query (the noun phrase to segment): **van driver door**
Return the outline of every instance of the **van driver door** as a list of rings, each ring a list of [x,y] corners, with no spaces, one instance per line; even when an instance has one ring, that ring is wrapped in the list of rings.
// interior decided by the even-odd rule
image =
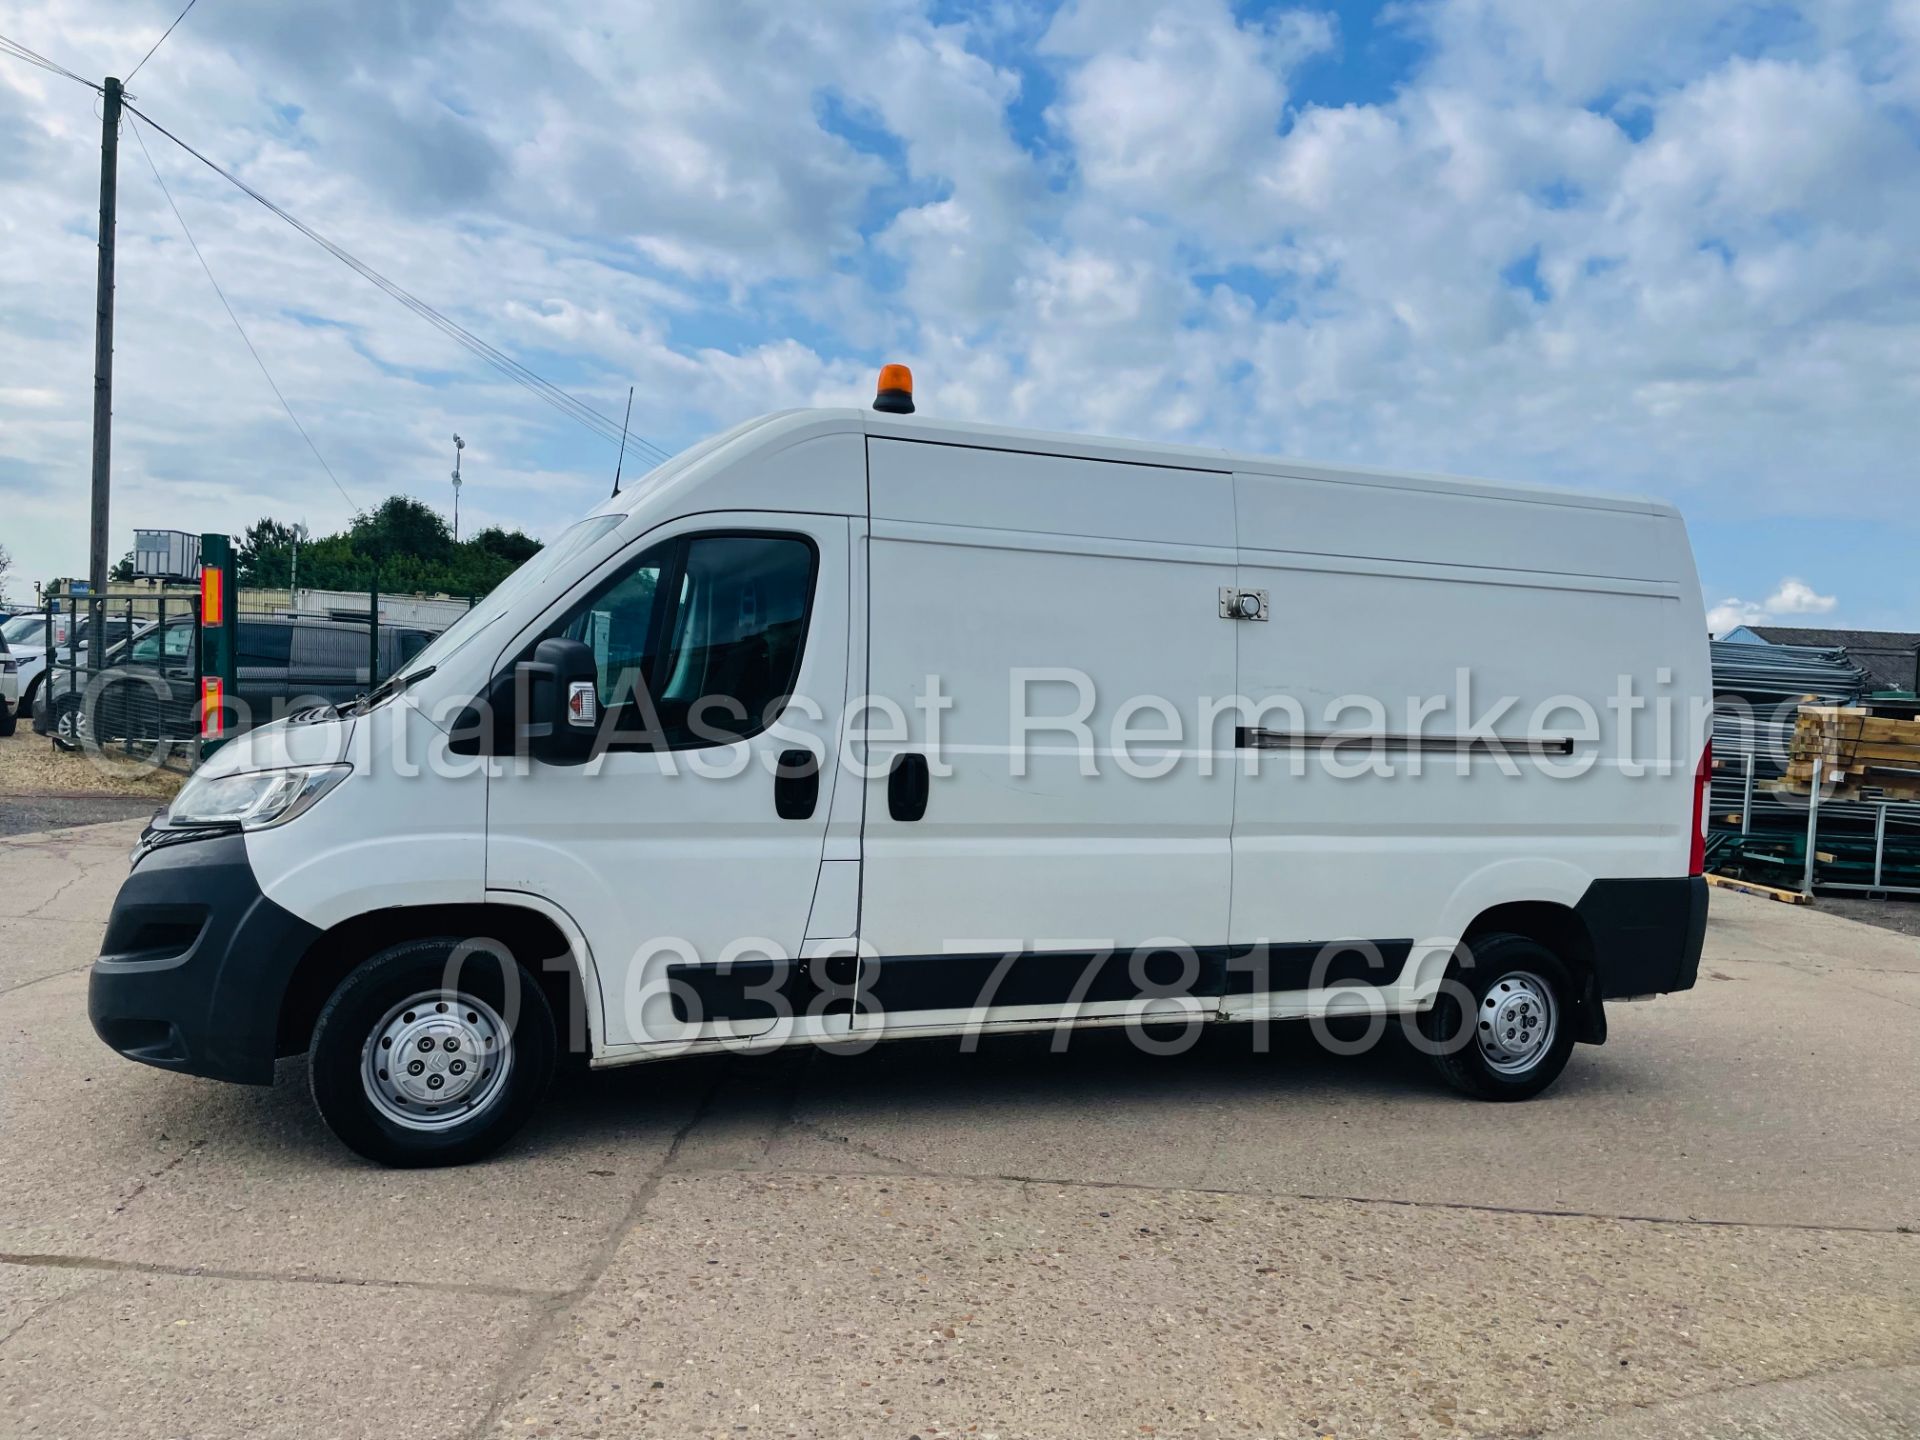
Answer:
[[[489,764],[487,889],[537,895],[569,915],[587,938],[598,974],[605,1046],[752,1036],[772,1029],[788,1008],[820,881],[839,766],[839,739],[848,675],[850,520],[844,516],[708,514],[663,525],[583,582],[539,624],[533,639],[559,635],[586,643],[596,658],[603,753],[581,765],[494,757]],[[819,916],[813,933],[836,933],[832,920]]]

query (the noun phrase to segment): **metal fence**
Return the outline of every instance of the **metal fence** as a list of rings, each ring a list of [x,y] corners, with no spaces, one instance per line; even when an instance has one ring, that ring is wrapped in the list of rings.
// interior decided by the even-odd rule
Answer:
[[[199,596],[196,590],[183,589],[52,600],[42,610],[41,644],[46,657],[34,700],[33,726],[68,747],[97,746],[103,751],[183,767],[191,765],[197,749],[199,674]]]
[[[42,612],[47,666],[34,709],[34,727],[62,744],[189,766],[197,759],[204,702],[199,590],[185,588],[49,601]],[[231,736],[315,705],[343,705],[380,684],[421,650],[472,601],[332,594],[316,605],[312,592],[242,590],[228,600],[235,658],[233,682],[221,691],[222,735]]]
[[[1920,805],[1892,801],[1825,798],[1784,792],[1775,787],[1785,777],[1800,705],[1853,705],[1874,687],[1871,676],[1842,649],[1715,642],[1711,645],[1715,700],[1708,850],[1708,868],[1811,894],[1814,889],[1920,895]]]

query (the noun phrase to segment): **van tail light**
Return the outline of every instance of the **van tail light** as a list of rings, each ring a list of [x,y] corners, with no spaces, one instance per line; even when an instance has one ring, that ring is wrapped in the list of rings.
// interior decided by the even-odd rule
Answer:
[[[1707,806],[1712,766],[1712,744],[1710,738],[1703,749],[1697,768],[1694,782],[1693,823],[1690,857],[1689,876],[1704,875],[1707,825]]]
[[[224,700],[222,680],[216,677],[207,677],[202,680],[201,705],[201,735],[203,740],[216,740],[224,737]]]

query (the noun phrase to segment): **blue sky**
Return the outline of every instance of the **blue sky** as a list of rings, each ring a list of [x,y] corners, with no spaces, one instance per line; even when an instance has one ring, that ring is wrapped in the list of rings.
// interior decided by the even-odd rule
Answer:
[[[769,407],[865,401],[881,360],[913,363],[929,413],[1659,495],[1683,506],[1717,619],[1920,628],[1912,555],[1920,538],[1920,259],[1920,0],[1618,0],[1578,7],[1519,0],[1399,0],[1391,5],[885,0],[626,6],[358,0],[321,8],[203,0],[132,85],[145,110],[403,285],[617,420],[632,383],[636,430],[669,449]],[[613,449],[509,384],[151,133],[153,157],[240,318],[341,483],[337,488],[302,444],[211,292],[132,134],[123,136],[114,527],[239,528],[265,512],[325,529],[396,489],[444,505],[455,429],[467,437],[462,518],[550,533],[605,492]],[[87,90],[0,60],[0,536],[21,581],[80,569],[85,542],[96,116]],[[85,74],[125,71],[173,17],[173,1],[0,0],[0,31]]]

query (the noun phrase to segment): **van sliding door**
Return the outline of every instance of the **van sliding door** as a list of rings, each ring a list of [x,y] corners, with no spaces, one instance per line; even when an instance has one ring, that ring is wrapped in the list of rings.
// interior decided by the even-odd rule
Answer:
[[[870,691],[880,709],[869,711],[861,921],[864,966],[856,1025],[920,1028],[1122,1012],[1148,994],[1178,993],[1187,967],[1178,951],[1220,946],[1226,937],[1233,774],[1206,731],[1205,702],[1234,690],[1234,629],[1217,612],[1234,560],[1230,478],[1220,473],[870,437]]]

